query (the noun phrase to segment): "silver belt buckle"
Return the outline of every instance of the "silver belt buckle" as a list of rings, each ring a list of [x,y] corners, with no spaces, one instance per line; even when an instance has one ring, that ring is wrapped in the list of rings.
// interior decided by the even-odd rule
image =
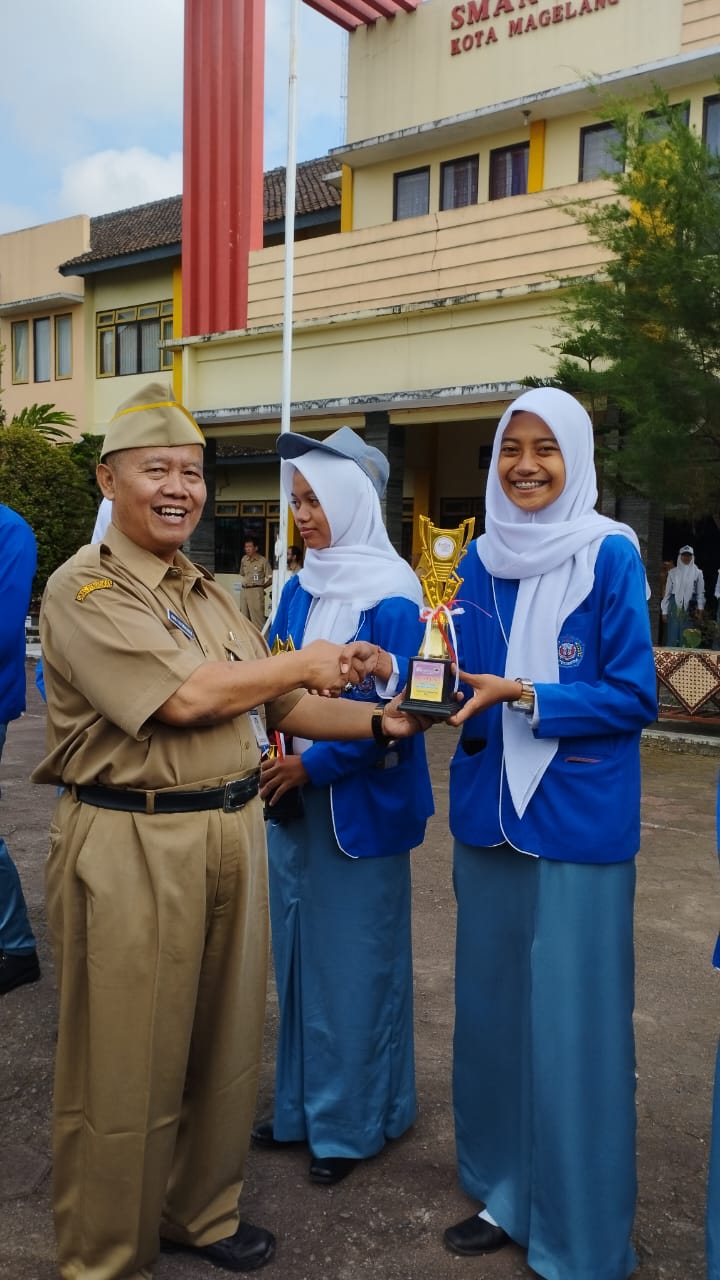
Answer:
[[[233,780],[225,785],[223,803],[223,811],[227,813],[234,812],[242,808],[247,801],[246,791],[249,784],[249,779]],[[240,799],[241,794],[246,798]]]

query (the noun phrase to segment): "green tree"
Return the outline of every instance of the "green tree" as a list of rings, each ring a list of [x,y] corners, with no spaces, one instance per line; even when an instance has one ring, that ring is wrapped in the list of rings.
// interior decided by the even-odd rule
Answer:
[[[90,539],[97,505],[89,488],[85,470],[73,460],[72,446],[52,443],[42,432],[13,424],[0,430],[0,501],[19,512],[33,528],[38,544],[38,567],[34,587],[36,594],[42,591],[49,576],[55,568]]]
[[[683,114],[658,89],[649,115],[628,104],[612,102],[601,113],[617,126],[623,171],[614,175],[615,199],[581,202],[571,213],[610,255],[603,274],[574,283],[563,296],[555,381],[593,404],[596,424],[601,428],[605,419],[600,406],[610,405],[607,427],[612,427],[616,447],[607,450],[606,465],[620,485],[667,505],[673,503],[699,516],[720,510],[720,160],[684,122]]]
[[[73,425],[75,421],[74,415],[68,412],[60,410],[52,403],[34,404],[25,407],[14,416],[10,424],[34,429],[51,439],[70,441],[72,437],[64,428]]]

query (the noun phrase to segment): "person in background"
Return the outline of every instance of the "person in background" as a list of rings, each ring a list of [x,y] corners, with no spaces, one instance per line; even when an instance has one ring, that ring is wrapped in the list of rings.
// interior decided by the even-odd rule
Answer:
[[[293,576],[299,572],[302,567],[301,549],[296,545],[293,544],[288,547],[286,561],[288,576]]]
[[[241,613],[252,622],[257,629],[262,631],[265,621],[265,588],[272,583],[272,569],[266,558],[260,554],[256,539],[249,535],[244,541],[244,552],[240,566],[240,578],[243,589],[240,595],[239,605]]]
[[[598,514],[592,424],[582,405],[560,389],[542,388],[523,393],[504,413],[496,431],[486,493],[486,532],[468,550],[459,567],[465,611],[458,618],[460,677],[467,700],[450,721],[463,727],[450,771],[450,823],[454,841],[454,882],[457,900],[456,989],[453,1084],[458,1162],[463,1189],[483,1209],[445,1231],[446,1247],[460,1255],[490,1254],[513,1241],[527,1249],[528,1267],[547,1280],[626,1280],[637,1264],[631,1241],[636,1195],[633,913],[636,853],[640,842],[640,733],[656,716],[656,681],[643,567],[634,530]]]
[[[421,844],[433,805],[423,739],[394,744],[313,741],[310,736],[293,738],[291,750],[263,765],[261,793],[267,801],[272,939],[280,1012],[273,1115],[256,1125],[252,1138],[259,1147],[306,1141],[310,1151],[309,1178],[314,1183],[330,1187],[413,1125],[416,1113],[414,1064],[410,849]],[[418,651],[422,636],[420,584],[388,540],[379,504],[389,476],[387,459],[345,426],[322,442],[293,433],[280,436],[281,480],[307,551],[303,569],[285,585],[268,640],[293,641],[298,651],[317,640],[364,640],[381,647],[371,676],[345,695],[350,702],[380,705],[405,683],[408,657]],[[296,814],[280,818],[283,802],[300,795]]]
[[[260,759],[269,728],[318,738],[398,736],[417,731],[422,723],[395,710],[304,694],[304,688],[339,693],[347,681],[361,681],[379,656],[374,644],[318,645],[271,659],[266,644],[207,570],[191,563],[180,551],[200,521],[206,498],[202,431],[166,385],[152,382],[119,407],[105,434],[97,481],[113,505],[112,523],[100,543],[82,548],[50,577],[43,600],[40,625],[47,699],[47,753],[32,780],[62,787],[54,812],[46,871],[48,917],[58,976],[59,1014],[53,1121],[53,1196],[60,1276],[65,1280],[147,1280],[160,1250],[181,1251],[233,1272],[254,1270],[271,1259],[275,1246],[273,1233],[239,1219],[238,1203],[255,1104],[267,984],[268,918],[265,836],[258,792]]]
[[[21,516],[9,507],[0,504],[0,562],[2,566],[0,584],[0,759],[5,742],[9,723],[23,713],[26,704],[25,627],[37,557],[36,542],[31,528]],[[0,836],[0,995],[41,977],[35,939],[29,920],[18,871],[10,856],[5,841]]]
[[[694,562],[694,552],[692,546],[686,545],[680,548],[676,565],[668,573],[663,597],[660,605],[662,618],[667,624],[665,643],[667,647],[683,647],[683,631],[702,619],[705,603],[705,592],[703,574]]]

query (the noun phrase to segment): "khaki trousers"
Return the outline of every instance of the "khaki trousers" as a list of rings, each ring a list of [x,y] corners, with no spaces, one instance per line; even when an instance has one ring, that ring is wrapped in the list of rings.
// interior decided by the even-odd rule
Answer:
[[[234,1233],[255,1101],[262,1040],[268,956],[267,868],[261,802],[256,798],[241,811],[162,815],[126,814],[79,804],[66,792],[57,803],[46,873],[49,921],[57,968],[60,1004],[54,1107],[54,1206],[60,1273],[64,1280],[137,1280],[151,1276],[159,1245],[158,1228],[170,1238],[200,1246]]]
[[[239,605],[240,612],[253,623],[258,630],[262,631],[265,621],[265,587],[257,587],[244,587],[240,594]]]

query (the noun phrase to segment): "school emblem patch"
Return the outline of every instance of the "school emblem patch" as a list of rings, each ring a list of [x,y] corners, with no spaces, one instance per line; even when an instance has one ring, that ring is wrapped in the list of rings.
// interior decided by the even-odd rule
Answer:
[[[584,655],[584,645],[579,639],[571,637],[561,637],[558,644],[558,657],[559,665],[563,667],[577,667],[581,662]]]
[[[96,590],[111,588],[113,585],[113,580],[108,578],[102,578],[86,584],[78,590],[75,598],[77,602],[83,602],[89,594]]]

